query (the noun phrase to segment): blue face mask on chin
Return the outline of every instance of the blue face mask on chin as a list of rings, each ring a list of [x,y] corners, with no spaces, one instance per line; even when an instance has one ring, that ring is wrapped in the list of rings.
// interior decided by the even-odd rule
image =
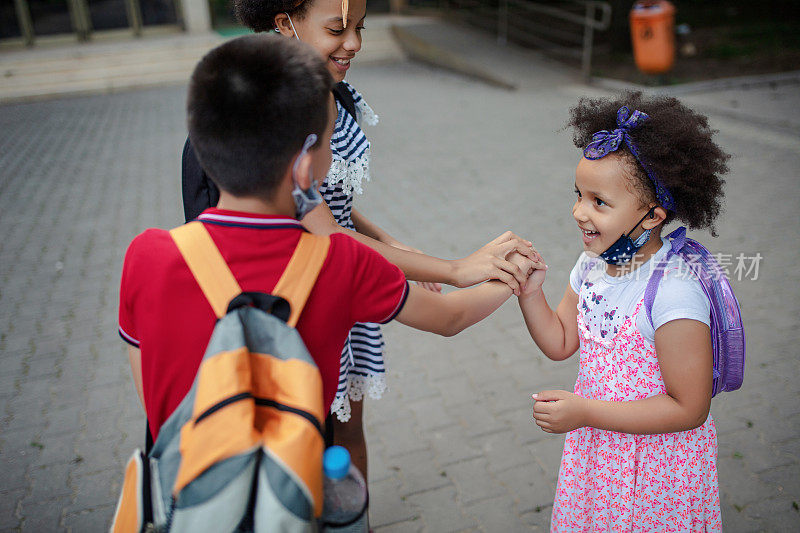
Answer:
[[[620,265],[628,262],[649,239],[653,229],[646,230],[634,241],[629,237],[643,221],[654,213],[654,206],[640,220],[628,234],[622,236],[604,252],[598,256],[608,264],[616,265]]]
[[[307,153],[311,146],[315,144],[318,137],[314,134],[309,134],[305,141],[301,151],[294,163],[292,171],[292,178],[294,183],[294,187],[292,191],[292,195],[296,209],[295,219],[301,220],[311,211],[324,201],[318,190],[319,183],[311,176],[311,186],[305,190],[301,189],[297,180],[297,169],[301,160]]]

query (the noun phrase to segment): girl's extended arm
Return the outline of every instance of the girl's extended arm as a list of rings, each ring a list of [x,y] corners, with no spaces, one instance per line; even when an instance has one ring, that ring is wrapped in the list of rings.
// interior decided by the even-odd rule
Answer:
[[[459,287],[466,287],[492,279],[497,279],[505,283],[517,294],[521,285],[528,277],[516,265],[505,258],[510,252],[515,251],[532,259],[537,257],[530,244],[508,231],[466,258],[455,260],[445,260],[405,250],[388,245],[366,235],[343,228],[338,225],[328,207],[323,203],[303,218],[302,223],[312,233],[326,235],[334,233],[345,233],[373,249],[402,270],[408,279],[418,281],[442,282]]]
[[[578,296],[568,285],[560,303],[555,311],[550,308],[542,289],[546,274],[547,266],[533,272],[524,286],[519,297],[519,303],[526,325],[531,336],[542,352],[550,359],[558,361],[566,359],[575,353],[579,345],[577,322],[577,310]]]
[[[423,254],[424,252],[415,248],[410,247],[402,243],[393,237],[380,227],[368,219],[359,211],[354,208],[352,208],[351,218],[357,232],[372,238],[385,244],[407,251]],[[441,284],[437,282],[416,281],[424,288],[438,292],[441,292]]]
[[[357,232],[372,238],[385,244],[388,244],[394,246],[400,243],[387,232],[364,216],[361,212],[354,208],[352,208],[351,218]]]
[[[519,302],[529,333],[542,352],[550,359],[558,361],[566,359],[573,355],[579,346],[577,323],[577,309],[578,297],[569,285],[568,285],[560,303],[555,311],[550,308],[540,284],[537,289],[535,277],[544,275],[544,271],[537,271],[532,276],[519,298]]]
[[[452,336],[487,317],[506,301],[511,294],[509,287],[501,282],[491,281],[472,288],[453,291],[447,294],[441,294],[425,290],[415,286],[410,286],[410,291],[404,306],[396,318],[399,322],[414,328],[447,336]],[[544,265],[535,263],[522,256],[515,254],[511,259],[527,274],[531,268]]]
[[[710,406],[712,382],[713,360],[710,330],[705,323],[689,319],[680,319],[663,324],[655,333],[655,344],[660,369],[667,392],[641,400],[616,402],[587,399],[565,391],[546,391],[535,395],[534,417],[538,425],[548,432],[561,433],[585,426],[612,431],[635,434],[653,434],[686,431],[702,425],[707,418]]]

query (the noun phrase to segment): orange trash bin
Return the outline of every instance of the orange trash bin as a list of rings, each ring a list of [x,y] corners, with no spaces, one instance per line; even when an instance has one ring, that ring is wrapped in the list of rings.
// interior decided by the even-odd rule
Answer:
[[[630,24],[635,63],[642,72],[649,74],[660,74],[669,71],[674,64],[675,52],[674,24],[675,16],[675,6],[667,0],[656,0],[654,1],[639,1],[635,2],[630,12]]]

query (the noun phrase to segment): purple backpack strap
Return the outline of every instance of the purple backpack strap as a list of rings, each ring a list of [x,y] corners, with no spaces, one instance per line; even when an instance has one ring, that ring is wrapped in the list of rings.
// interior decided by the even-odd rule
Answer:
[[[655,329],[652,318],[652,309],[657,292],[659,284],[664,275],[664,271],[671,257],[680,251],[684,246],[686,242],[686,227],[679,227],[667,236],[671,243],[671,247],[666,256],[655,268],[649,279],[645,292],[644,301],[647,317],[651,326]]]

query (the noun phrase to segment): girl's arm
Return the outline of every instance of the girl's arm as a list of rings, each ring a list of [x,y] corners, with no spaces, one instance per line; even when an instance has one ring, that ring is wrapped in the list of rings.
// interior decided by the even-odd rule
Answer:
[[[519,303],[528,330],[535,343],[546,356],[552,360],[557,361],[565,360],[574,354],[579,346],[577,323],[577,310],[578,296],[568,284],[561,301],[555,311],[550,308],[541,286],[530,293],[526,285],[519,298]],[[531,278],[537,275],[535,272]]]
[[[546,391],[535,395],[534,417],[538,425],[548,432],[561,433],[585,426],[612,431],[635,434],[653,434],[685,431],[701,426],[707,418],[710,406],[713,371],[713,360],[711,339],[709,327],[701,322],[689,319],[680,319],[663,324],[655,333],[655,344],[660,369],[667,392],[641,400],[616,402],[587,399],[565,391]]]
[[[558,361],[565,360],[575,353],[579,346],[577,322],[577,312],[578,296],[568,284],[563,297],[555,311],[551,309],[546,300],[542,287],[546,274],[547,266],[534,272],[523,287],[519,299],[519,304],[528,330],[535,343],[546,356],[552,360]]]
[[[324,235],[335,233],[344,233],[375,250],[392,263],[398,266],[410,280],[421,281],[441,282],[460,287],[466,287],[492,279],[498,279],[510,287],[518,295],[519,288],[527,278],[527,273],[523,273],[518,266],[506,259],[507,254],[515,251],[532,259],[538,257],[530,243],[508,231],[464,259],[445,260],[422,254],[408,251],[388,245],[366,235],[340,227],[335,220],[327,205],[323,203],[303,218],[301,222],[312,233]]]
[[[510,297],[511,291],[506,284],[494,280],[472,288],[453,291],[444,295],[419,288],[415,286],[410,286],[410,292],[402,309],[395,319],[399,322],[414,328],[439,334],[445,336],[453,336],[490,315]],[[518,254],[513,254],[512,260],[527,274],[532,268],[544,266],[539,263],[535,263]]]
[[[372,238],[385,244],[407,251],[423,254],[421,250],[407,246],[393,237],[380,227],[369,220],[359,211],[353,207],[351,217],[357,232]],[[441,292],[441,284],[437,282],[417,281],[423,288],[437,292]]]
[[[388,245],[394,246],[400,243],[387,232],[364,216],[361,212],[354,208],[353,207],[351,215],[352,220],[357,232]]]

